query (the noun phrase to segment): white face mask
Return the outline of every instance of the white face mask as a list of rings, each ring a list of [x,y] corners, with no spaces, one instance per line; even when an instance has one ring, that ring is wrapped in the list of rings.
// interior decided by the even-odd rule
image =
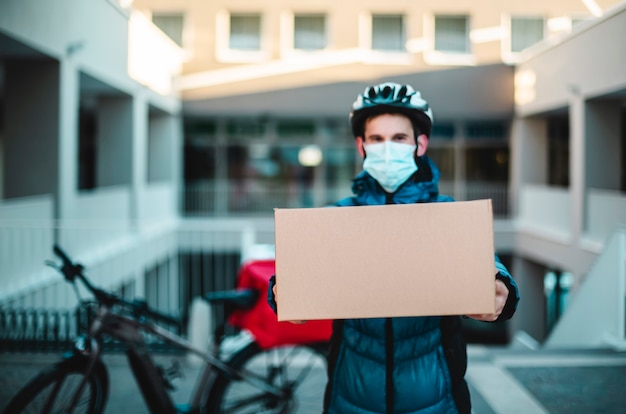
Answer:
[[[381,143],[363,145],[366,155],[363,165],[363,169],[369,173],[387,192],[392,193],[396,191],[398,187],[417,171],[418,168],[413,157],[417,146],[389,141]]]

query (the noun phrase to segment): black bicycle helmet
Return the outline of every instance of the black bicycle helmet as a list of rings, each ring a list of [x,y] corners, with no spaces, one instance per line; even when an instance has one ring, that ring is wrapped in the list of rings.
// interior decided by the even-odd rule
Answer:
[[[430,136],[433,119],[432,111],[427,103],[421,96],[420,92],[415,90],[409,85],[403,85],[391,82],[386,82],[374,86],[370,86],[365,89],[363,93],[359,94],[352,106],[352,110],[349,117],[354,138],[355,137],[364,135],[364,123],[367,118],[375,115],[387,113],[400,113],[406,115],[418,129],[420,133]]]

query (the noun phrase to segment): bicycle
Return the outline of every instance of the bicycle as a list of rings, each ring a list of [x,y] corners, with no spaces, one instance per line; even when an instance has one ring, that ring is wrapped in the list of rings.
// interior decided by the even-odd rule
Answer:
[[[129,301],[93,285],[85,275],[83,266],[72,261],[58,245],[52,250],[62,261],[61,267],[52,262],[46,263],[58,270],[73,287],[82,304],[77,280],[93,295],[98,310],[88,325],[88,332],[75,339],[72,350],[66,353],[59,362],[41,372],[21,389],[12,399],[4,410],[5,414],[33,412],[70,412],[103,413],[109,395],[109,378],[106,366],[102,359],[104,342],[110,338],[118,341],[126,347],[127,360],[150,413],[291,413],[297,410],[298,397],[314,391],[321,395],[319,378],[311,378],[312,372],[321,370],[325,373],[327,344],[324,340],[284,343],[264,344],[244,328],[232,335],[223,335],[226,322],[218,325],[212,333],[214,341],[208,352],[193,346],[188,339],[173,333],[158,324],[179,324],[177,319],[149,308],[144,300]],[[200,358],[206,366],[200,370],[188,404],[175,404],[171,398],[172,380],[178,374],[155,365],[145,337],[152,335],[190,354]],[[223,304],[245,315],[264,301],[259,289],[240,288],[230,291],[214,292],[203,297],[212,305]],[[226,348],[230,349],[228,358],[223,355]]]

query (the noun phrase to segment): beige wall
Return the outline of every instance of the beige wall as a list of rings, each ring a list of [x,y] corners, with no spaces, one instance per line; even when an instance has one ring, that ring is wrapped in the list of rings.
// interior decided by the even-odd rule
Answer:
[[[272,59],[280,58],[279,49],[281,30],[281,15],[288,12],[303,13],[326,13],[328,17],[329,49],[342,49],[358,47],[359,14],[382,13],[401,14],[405,16],[406,32],[407,39],[429,37],[429,22],[434,14],[466,14],[471,16],[470,21],[471,30],[487,29],[506,25],[510,15],[535,16],[542,16],[546,18],[567,17],[588,17],[592,15],[582,1],[516,1],[482,0],[469,3],[452,0],[415,2],[404,0],[388,0],[384,2],[373,0],[354,2],[340,2],[328,0],[303,1],[279,0],[264,2],[253,0],[228,0],[207,2],[203,0],[134,0],[134,7],[147,12],[181,12],[185,14],[186,35],[185,40],[192,55],[187,67],[187,73],[222,66],[215,59],[216,25],[218,11],[262,13],[263,19],[263,34],[268,37],[267,43]],[[478,43],[472,47],[478,63],[492,62],[500,59],[500,41],[496,39],[490,42]],[[606,0],[595,2],[604,9],[619,2]]]

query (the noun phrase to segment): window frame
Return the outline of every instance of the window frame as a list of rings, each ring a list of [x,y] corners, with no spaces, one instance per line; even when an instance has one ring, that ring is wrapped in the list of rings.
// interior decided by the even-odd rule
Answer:
[[[511,14],[503,16],[502,26],[504,29],[504,36],[502,42],[502,61],[509,64],[515,64],[520,62],[524,53],[528,48],[518,51],[512,51],[512,45],[513,38],[512,33],[512,23],[514,18],[535,18],[543,20],[543,41],[547,38],[549,34],[547,24],[548,26],[548,19],[544,16],[524,14],[518,14],[514,15]],[[528,47],[532,48],[533,46]]]
[[[459,66],[472,66],[476,64],[476,58],[473,53],[473,46],[470,34],[471,30],[472,18],[471,14],[447,13],[441,14],[430,14],[424,16],[424,38],[429,40],[429,44],[424,53],[424,59],[427,64],[435,66],[440,65],[446,66],[450,65]],[[466,47],[466,51],[461,52],[436,50],[436,22],[438,17],[458,17],[465,18],[466,24],[466,32],[465,37]]]
[[[226,63],[250,63],[255,62],[266,61],[270,58],[266,45],[265,22],[264,16],[262,12],[254,11],[222,10],[216,13],[216,47],[215,56],[216,60]],[[231,47],[231,25],[233,16],[257,16],[259,19],[259,50],[254,50],[239,49]]]
[[[152,24],[153,24],[157,27],[172,40],[176,44],[183,49],[189,49],[189,36],[187,26],[187,14],[183,11],[153,11],[150,16]],[[160,17],[168,16],[169,17],[176,16],[180,16],[181,20],[180,44],[174,39],[164,30],[157,24],[154,21],[155,16]]]
[[[289,36],[291,41],[291,50],[301,53],[309,53],[327,50],[329,46],[329,33],[328,14],[324,12],[314,13],[316,12],[293,12],[291,16],[292,29],[290,34],[285,33],[285,36]],[[296,45],[297,29],[296,20],[299,18],[322,18],[322,30],[321,37],[323,37],[323,44],[321,47],[311,48],[301,48]]]
[[[412,55],[409,51],[406,44],[408,34],[406,22],[408,17],[404,12],[400,11],[389,10],[383,13],[374,13],[367,11],[360,12],[358,16],[358,49],[362,52],[361,59],[364,63],[372,65],[411,65],[415,63]],[[401,16],[402,18],[403,26],[404,46],[402,50],[395,51],[393,50],[377,50],[372,48],[373,17],[376,15]]]
[[[406,15],[399,13],[371,13],[371,28],[370,49],[373,51],[383,53],[407,53],[406,43],[407,39],[406,20]],[[375,19],[378,18],[399,18],[400,22],[400,39],[401,47],[397,49],[374,48],[375,38]]]
[[[542,16],[518,15],[511,15],[509,20],[510,24],[508,32],[509,36],[508,46],[510,53],[521,53],[533,45],[538,43],[546,39],[548,33],[547,26],[547,19]],[[535,23],[540,21],[542,30],[541,39],[535,42],[531,45],[519,50],[513,50],[513,46],[514,36],[513,29],[514,21],[522,21],[520,20],[534,21]]]

